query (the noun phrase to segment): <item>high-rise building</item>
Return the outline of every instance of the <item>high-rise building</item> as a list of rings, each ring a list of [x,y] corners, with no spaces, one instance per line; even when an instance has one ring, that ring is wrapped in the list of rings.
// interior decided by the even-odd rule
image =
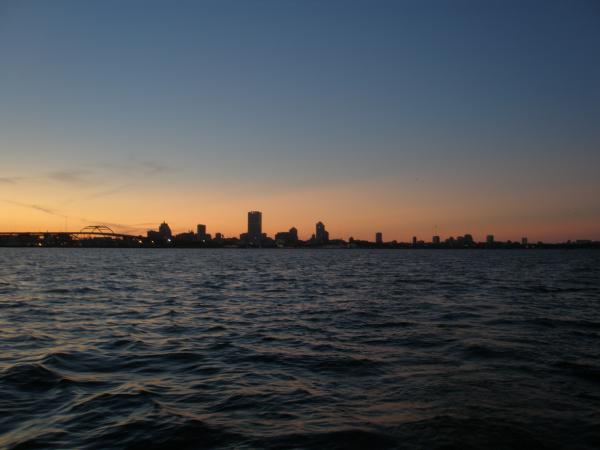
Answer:
[[[412,241],[412,245],[415,246],[417,245],[417,237],[415,236],[413,236]]]
[[[315,241],[320,244],[328,243],[329,239],[329,234],[327,230],[326,232],[325,225],[321,222],[319,221],[316,225]]]
[[[526,237],[522,237],[521,240],[521,245],[523,246],[527,246],[528,244],[528,238]]]
[[[487,235],[486,239],[486,243],[489,245],[495,244],[494,243],[494,236],[492,235]]]
[[[375,240],[376,244],[383,244],[383,240],[382,233],[380,232],[376,232],[375,236]]]
[[[298,230],[294,227],[292,227],[289,231],[290,241],[293,242],[298,242]]]
[[[259,211],[249,211],[248,214],[248,229],[247,234],[249,238],[254,239],[261,239],[262,235],[262,213]]]
[[[159,227],[158,233],[165,239],[170,239],[172,238],[172,234],[171,230],[169,226],[166,222],[163,222]]]
[[[433,235],[432,242],[435,245],[439,245],[440,243],[440,236],[436,236],[438,235],[434,236]]]
[[[197,227],[197,236],[199,240],[202,240],[206,239],[206,225],[202,224],[198,224]]]

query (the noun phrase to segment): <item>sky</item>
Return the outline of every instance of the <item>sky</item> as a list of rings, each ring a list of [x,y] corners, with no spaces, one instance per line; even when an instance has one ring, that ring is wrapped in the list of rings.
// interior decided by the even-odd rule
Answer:
[[[76,231],[89,224],[106,224],[121,232],[142,233],[166,220],[177,233],[205,223],[209,232],[234,236],[245,231],[247,210],[262,210],[264,231],[270,234],[297,226],[301,239],[311,236],[316,221],[323,221],[333,237],[371,239],[381,230],[385,240],[458,236],[469,232],[482,241],[488,233],[501,240],[560,241],[568,239],[600,239],[600,3],[596,0],[534,1],[523,0],[313,1],[309,0],[197,1],[5,1],[0,2],[0,231]]]

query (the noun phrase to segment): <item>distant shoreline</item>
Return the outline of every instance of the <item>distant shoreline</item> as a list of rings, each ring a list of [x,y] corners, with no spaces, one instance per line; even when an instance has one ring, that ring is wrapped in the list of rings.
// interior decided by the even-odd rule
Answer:
[[[250,251],[257,250],[296,250],[300,251],[313,250],[379,250],[396,251],[425,250],[448,251],[456,250],[467,251],[497,251],[518,250],[522,251],[543,250],[600,250],[600,244],[579,245],[575,244],[544,244],[525,247],[518,246],[512,247],[507,246],[503,247],[439,247],[429,246],[403,247],[399,246],[395,247],[377,246],[347,247],[308,246],[296,247],[247,247],[241,246],[237,247],[225,246],[187,246],[183,245],[167,246],[139,246],[117,245],[76,245],[54,246],[48,245],[44,246],[24,245],[0,245],[0,249],[11,248],[50,249],[48,248],[75,249],[116,249],[163,250],[176,249],[199,250],[246,250]]]

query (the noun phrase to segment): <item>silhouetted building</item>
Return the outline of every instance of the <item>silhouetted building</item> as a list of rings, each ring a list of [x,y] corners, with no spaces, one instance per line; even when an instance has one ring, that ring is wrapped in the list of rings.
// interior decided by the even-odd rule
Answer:
[[[223,237],[222,233],[217,232],[215,235],[215,240],[220,241],[224,240],[223,239]]]
[[[294,227],[292,227],[289,231],[290,236],[290,240],[293,242],[298,242],[298,230]]]
[[[285,246],[294,245],[298,243],[297,232],[296,228],[293,228],[286,232],[279,232],[275,234],[276,245],[280,247]]]
[[[412,238],[412,245],[415,246],[417,245],[417,238],[418,237],[414,236]]]
[[[193,231],[190,230],[189,232],[177,234],[174,238],[176,242],[180,243],[184,243],[188,244],[196,241],[196,236]]]
[[[206,239],[206,225],[202,224],[198,224],[197,227],[197,236],[200,241],[201,239],[201,241]]]
[[[523,246],[527,246],[528,244],[528,238],[526,237],[522,237],[521,240],[521,245]]]
[[[248,214],[248,228],[247,235],[249,239],[260,240],[262,236],[262,213],[259,211],[249,211]]]
[[[438,235],[434,236],[433,235],[432,242],[435,245],[440,245],[440,236],[436,236]]]
[[[329,242],[329,234],[327,230],[326,232],[325,225],[321,222],[319,221],[316,225],[315,242],[319,244],[325,244]]]
[[[381,232],[377,232],[375,235],[375,240],[376,244],[383,244],[383,239],[382,234]]]
[[[165,239],[170,239],[172,238],[172,234],[171,230],[169,226],[166,222],[163,222],[159,227],[158,233]]]
[[[147,233],[147,238],[151,241],[162,241],[163,239],[159,232],[155,230],[148,230]]]
[[[276,233],[275,237],[276,245],[278,246],[295,245],[299,243],[298,237],[298,233],[297,228],[293,227],[287,232],[282,232]]]
[[[486,243],[489,245],[493,245],[494,243],[494,236],[492,235],[487,235],[486,239]]]
[[[172,239],[172,234],[171,230],[169,226],[165,221],[159,225],[158,231],[154,230],[148,230],[147,234],[147,238],[149,239],[151,243],[155,244],[170,243]]]

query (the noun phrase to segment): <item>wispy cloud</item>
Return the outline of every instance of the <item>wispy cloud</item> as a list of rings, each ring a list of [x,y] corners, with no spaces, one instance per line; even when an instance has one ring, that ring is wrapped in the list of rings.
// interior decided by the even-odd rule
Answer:
[[[146,173],[153,174],[167,172],[171,170],[170,166],[154,161],[142,161],[136,164],[143,169],[142,170]]]
[[[95,166],[96,167],[102,168],[128,174],[152,174],[163,173],[171,171],[171,167],[158,161],[146,160],[130,160],[117,163],[101,163]]]
[[[89,178],[93,173],[92,171],[83,169],[64,169],[62,170],[54,171],[47,174],[48,178],[52,179],[52,180],[67,184],[81,186],[87,185],[91,183],[91,181]]]
[[[157,226],[157,224],[153,222],[148,222],[132,224],[128,224],[109,222],[101,220],[91,220],[87,218],[79,217],[69,217],[90,225],[104,225],[109,227],[116,232],[135,235],[138,234],[142,234],[149,228],[147,227]],[[0,199],[0,201],[21,207],[41,212],[53,216],[68,219],[68,216],[61,211],[51,207],[37,204],[24,203],[6,199]]]
[[[0,184],[15,184],[19,182],[19,181],[23,179],[20,177],[0,177]]]
[[[25,208],[31,209],[42,212],[47,214],[64,218],[67,217],[66,215],[53,208],[48,207],[36,204],[30,204],[18,202],[10,200],[3,199],[3,201],[7,203]]]

